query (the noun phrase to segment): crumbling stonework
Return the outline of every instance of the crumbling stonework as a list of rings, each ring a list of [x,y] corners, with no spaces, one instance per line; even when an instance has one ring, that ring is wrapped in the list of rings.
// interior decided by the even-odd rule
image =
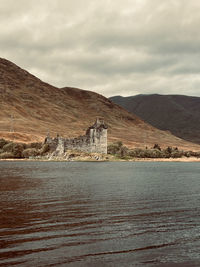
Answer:
[[[61,154],[64,153],[68,150],[76,150],[86,152],[90,152],[107,154],[107,127],[104,122],[103,119],[98,118],[94,124],[88,128],[85,135],[72,139],[63,138],[58,136],[55,138],[51,138],[50,136],[46,136],[45,143],[49,145],[51,151],[56,151],[57,154]]]

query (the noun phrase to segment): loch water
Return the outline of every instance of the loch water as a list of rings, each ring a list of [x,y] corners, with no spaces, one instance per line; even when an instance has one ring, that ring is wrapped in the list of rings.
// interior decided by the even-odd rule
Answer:
[[[200,266],[200,163],[166,162],[48,162],[0,161],[0,266],[27,266],[31,267],[50,266],[142,266],[187,267]]]

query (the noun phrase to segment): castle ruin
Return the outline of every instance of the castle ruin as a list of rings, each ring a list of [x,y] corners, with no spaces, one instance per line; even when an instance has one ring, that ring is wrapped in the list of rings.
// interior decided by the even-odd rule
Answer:
[[[49,145],[51,151],[55,151],[60,154],[64,153],[68,150],[76,150],[84,152],[89,152],[107,154],[107,125],[105,124],[103,119],[99,118],[97,118],[95,123],[87,129],[86,134],[82,136],[76,137],[78,138],[69,139],[57,136],[58,137],[52,138],[48,135],[45,139],[45,143]]]

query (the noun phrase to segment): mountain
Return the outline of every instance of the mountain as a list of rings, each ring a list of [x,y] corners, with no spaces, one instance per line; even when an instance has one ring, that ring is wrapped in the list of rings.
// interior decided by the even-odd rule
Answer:
[[[151,146],[157,143],[163,146],[177,146],[186,149],[200,150],[200,146],[184,141],[168,133],[157,129],[146,123],[140,119],[101,95],[93,92],[69,87],[61,88],[57,88],[46,83],[9,61],[5,59],[0,58],[0,137],[23,142],[43,141],[48,131],[52,137],[58,133],[65,137],[75,137],[84,134],[86,129],[95,121],[96,117],[103,117],[108,126],[108,141],[112,142],[120,140],[129,147],[138,147]]]
[[[151,95],[140,95],[132,96],[128,97],[116,96],[110,98],[114,103],[118,104],[126,109],[130,112],[136,115],[153,126],[162,130],[168,130],[174,135],[188,141],[200,144],[200,97],[196,97],[180,95],[165,95],[153,94]]]

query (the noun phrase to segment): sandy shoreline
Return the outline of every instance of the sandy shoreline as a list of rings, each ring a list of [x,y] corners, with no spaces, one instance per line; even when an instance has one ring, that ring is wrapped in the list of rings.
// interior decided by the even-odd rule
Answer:
[[[136,161],[143,161],[158,162],[200,162],[200,158],[192,157],[186,158],[186,157],[184,158],[154,158],[156,159],[152,158],[146,158],[138,159],[140,158],[133,160]]]
[[[59,159],[19,159],[0,159],[0,161],[39,161],[44,162],[42,161],[53,162],[57,161],[62,162],[62,161],[65,162],[200,162],[200,158],[192,157],[188,157],[190,158],[183,157],[185,158],[135,158],[127,160],[123,159],[112,159],[114,158],[106,159],[101,159],[97,160],[91,159],[92,160],[86,159],[78,159],[74,158],[73,160]]]

